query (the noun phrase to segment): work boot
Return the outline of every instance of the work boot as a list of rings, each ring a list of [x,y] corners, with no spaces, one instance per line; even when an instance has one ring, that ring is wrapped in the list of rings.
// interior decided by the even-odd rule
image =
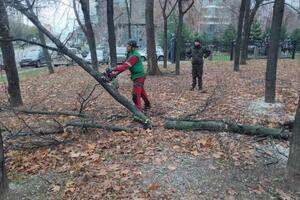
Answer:
[[[144,105],[143,109],[142,109],[144,113],[147,113],[151,108],[151,107],[150,103],[148,103]]]
[[[191,87],[190,91],[194,91],[194,87]]]

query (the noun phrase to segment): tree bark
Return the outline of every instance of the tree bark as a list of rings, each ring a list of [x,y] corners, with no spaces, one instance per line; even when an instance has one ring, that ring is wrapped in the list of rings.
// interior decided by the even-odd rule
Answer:
[[[249,18],[250,14],[251,0],[247,0],[245,4],[245,9],[244,26],[243,30],[244,28],[242,43],[242,50],[240,63],[241,65],[245,65],[246,63],[246,59],[244,54],[248,51],[248,41],[249,37],[247,38],[248,31],[250,33],[251,28],[250,17]]]
[[[131,8],[132,4],[132,2],[133,1],[129,0],[129,2],[128,4],[128,0],[125,0],[126,6],[127,15],[128,21],[128,36],[130,39],[132,35],[131,34],[131,16],[132,6]]]
[[[0,199],[4,198],[4,196],[6,193],[8,189],[8,181],[6,172],[5,163],[4,150],[2,136],[2,131],[0,127]],[[0,4],[1,4],[1,0],[0,0]]]
[[[35,16],[31,13],[26,10],[23,5],[18,2],[13,2],[12,6],[22,13],[41,31],[58,47],[59,51],[68,56],[72,59],[83,69],[99,83],[113,98],[125,107],[141,120],[143,123],[147,128],[151,128],[152,127],[151,122],[144,114],[137,109],[135,105],[128,101],[128,99],[123,96],[108,83],[104,77],[102,73],[100,73],[96,70],[86,65],[85,61],[77,56],[73,53],[59,40],[45,28]]]
[[[57,116],[74,116],[84,118],[91,118],[95,116],[91,115],[76,112],[72,112],[54,111],[50,111],[34,110],[22,108],[23,109],[15,109],[4,107],[0,107],[0,112],[4,111],[7,112],[13,112],[17,113],[32,114],[44,115]]]
[[[182,43],[182,34],[183,22],[183,18],[184,16],[193,5],[194,4],[194,0],[191,3],[184,11],[183,8],[183,0],[178,0],[178,23],[176,33],[176,59],[175,57],[176,61],[176,66],[175,71],[176,75],[179,75],[180,73],[180,55]]]
[[[292,137],[290,144],[290,149],[287,167],[287,180],[290,188],[296,192],[300,192],[300,97],[299,100],[298,105],[295,117],[294,127]]]
[[[84,16],[85,26],[85,30],[82,31],[85,33],[88,43],[91,54],[92,65],[94,69],[98,71],[98,63],[96,49],[96,43],[94,33],[92,26],[90,17],[89,0],[80,0],[81,8]]]
[[[108,38],[110,53],[110,58],[111,66],[115,67],[117,64],[116,47],[115,26],[114,28],[114,1],[112,0],[107,0],[107,18],[108,34]]]
[[[288,131],[282,131],[281,129],[267,128],[262,126],[250,125],[245,125],[226,122],[221,121],[199,120],[187,121],[189,120],[168,120],[165,124],[165,128],[170,129],[185,130],[196,131],[200,130],[217,131],[224,131],[242,134],[254,136],[258,135],[259,136],[269,136],[278,139],[288,139],[289,136]]]
[[[64,125],[69,126],[85,128],[92,128],[103,129],[113,131],[123,131],[127,132],[130,130],[127,128],[115,126],[109,126],[103,125],[93,122],[86,122],[74,121],[72,122],[68,122]]]
[[[241,60],[241,64],[246,64],[246,61],[248,57],[248,48],[250,35],[251,29],[252,23],[253,25],[254,18],[258,9],[263,1],[264,0],[256,0],[255,3],[254,8],[250,10],[250,13],[249,18],[244,17],[247,21],[245,23],[244,32],[244,36],[242,45]]]
[[[175,56],[176,62],[175,73],[176,75],[180,75],[180,55],[182,43],[182,36],[183,18],[183,11],[182,0],[179,0],[178,3],[178,23],[176,33],[176,52]]]
[[[0,43],[1,47],[1,51],[2,51],[4,68],[6,75],[8,83],[8,88],[9,100],[10,106],[15,107],[19,106],[23,104],[22,100],[20,87],[19,82],[19,78],[17,69],[16,65],[15,56],[13,45],[11,41],[1,41]],[[0,0],[0,37],[4,39],[8,39],[10,38],[9,27],[9,23],[5,5],[4,0]]]
[[[54,73],[54,69],[51,61],[51,57],[49,53],[47,48],[43,48],[43,54],[45,57],[46,63],[48,68],[49,74],[53,74]],[[44,34],[40,31],[39,32],[39,36],[41,44],[46,46],[46,42]]]
[[[164,56],[164,60],[163,67],[166,68],[167,68],[168,54],[168,32],[167,34],[168,19],[164,17],[164,23],[163,27],[164,25],[163,42],[163,46]]]
[[[163,44],[164,58],[164,62],[163,67],[166,68],[167,68],[168,54],[168,35],[167,31],[168,23],[168,19],[174,10],[178,1],[179,0],[176,0],[176,1],[171,8],[170,12],[167,14],[166,12],[167,8],[167,4],[171,2],[168,0],[164,0],[164,3],[161,2],[161,0],[159,0],[160,5],[162,10],[163,18],[163,23],[164,21],[163,28]]]
[[[154,1],[152,0],[146,0],[146,5],[145,9],[146,15],[146,26],[147,46],[147,56],[148,70],[147,70],[149,75],[159,75],[162,73],[161,72],[158,67],[157,60],[156,52],[155,37],[155,31],[153,15]]]
[[[267,65],[266,73],[265,78],[266,76],[265,87],[265,102],[269,103],[273,103],[275,102],[276,92],[276,75],[277,71],[278,51],[280,42],[280,38],[281,28],[284,10],[284,0],[275,0],[274,6],[273,9],[273,13],[271,31],[270,42],[270,46],[268,54]]]
[[[237,32],[237,38],[235,44],[234,64],[234,71],[239,71],[240,55],[240,45],[242,37],[243,21],[244,21],[245,9],[246,1],[251,1],[249,0],[242,0],[241,2],[239,16]]]

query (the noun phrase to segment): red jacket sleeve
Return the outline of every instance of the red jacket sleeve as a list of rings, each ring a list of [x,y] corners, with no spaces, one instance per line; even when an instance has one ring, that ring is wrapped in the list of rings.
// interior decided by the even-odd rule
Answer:
[[[133,55],[129,57],[123,64],[119,65],[114,69],[113,68],[113,72],[117,72],[117,74],[121,73],[126,70],[133,66],[134,65],[138,62],[138,57]]]

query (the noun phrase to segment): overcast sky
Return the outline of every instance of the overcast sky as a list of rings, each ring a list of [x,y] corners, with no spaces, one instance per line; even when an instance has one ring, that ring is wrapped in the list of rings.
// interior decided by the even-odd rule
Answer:
[[[55,4],[50,4],[44,8],[39,9],[38,14],[40,20],[45,27],[49,30],[56,35],[62,33],[62,39],[65,37],[73,30],[74,24],[77,26],[77,22],[75,22],[75,16],[72,3],[72,0],[57,0]],[[27,23],[31,24],[27,19],[26,20]]]

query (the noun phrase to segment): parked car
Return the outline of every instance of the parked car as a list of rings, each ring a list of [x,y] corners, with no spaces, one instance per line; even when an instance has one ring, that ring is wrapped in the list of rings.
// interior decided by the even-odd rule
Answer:
[[[68,66],[74,64],[73,60],[71,59],[67,56],[61,53],[57,52],[52,52],[51,54],[52,64],[55,66],[65,65]]]
[[[146,49],[143,49],[139,51],[140,54],[143,62],[147,60],[147,53]]]
[[[75,63],[76,62],[67,56],[59,52],[52,51],[51,56],[52,62],[54,66],[64,65],[68,66],[70,65],[74,65]],[[68,48],[69,50],[70,51],[80,58],[83,58],[81,52],[76,48]]]
[[[27,54],[26,53],[19,63],[21,68],[26,66],[30,66],[37,67],[35,68],[41,67],[46,65],[45,56],[44,58],[43,51],[40,49],[30,50]]]
[[[158,62],[159,61],[163,61],[164,58],[163,49],[157,47],[156,50],[156,54]],[[143,49],[139,51],[141,55],[142,61],[146,61],[147,59],[147,50],[145,49]]]
[[[118,64],[122,63],[126,60],[127,52],[127,48],[125,47],[117,47],[116,50],[117,58],[117,62]]]
[[[163,61],[164,57],[163,49],[159,47],[156,47],[156,53],[158,62],[159,61]]]
[[[97,49],[96,51],[97,55],[97,59],[99,64],[109,64],[109,57],[103,50]],[[88,53],[88,54],[85,58],[86,61],[90,64],[92,63],[91,54],[92,53]]]

